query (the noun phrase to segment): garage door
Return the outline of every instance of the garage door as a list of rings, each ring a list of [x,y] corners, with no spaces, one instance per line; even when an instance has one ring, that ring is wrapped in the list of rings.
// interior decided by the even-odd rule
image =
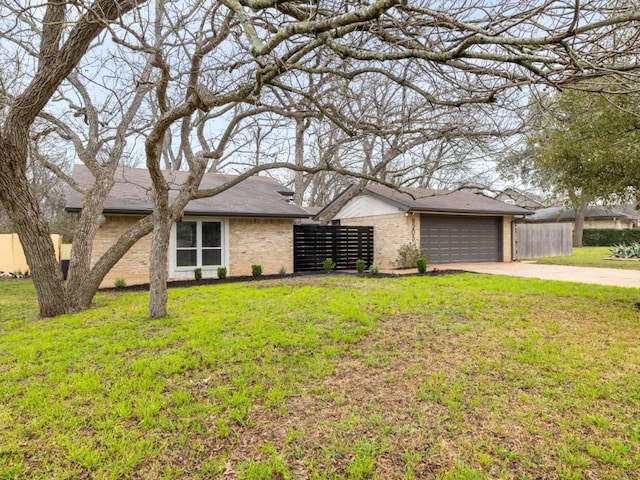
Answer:
[[[470,262],[493,262],[502,260],[501,252],[502,248],[501,234],[502,226],[502,217],[482,217],[460,216],[430,215],[422,215],[420,227],[421,251],[429,257],[429,262],[433,264]]]

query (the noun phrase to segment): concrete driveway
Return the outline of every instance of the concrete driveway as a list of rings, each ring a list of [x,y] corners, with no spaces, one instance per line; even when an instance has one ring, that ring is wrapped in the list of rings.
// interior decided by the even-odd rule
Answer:
[[[548,280],[555,280],[634,288],[640,287],[640,270],[629,270],[605,268],[580,267],[549,265],[520,262],[511,262],[509,263],[477,263],[434,265],[430,266],[430,270],[437,269],[441,270],[450,269],[455,269],[478,273],[503,275],[516,277],[533,278]]]

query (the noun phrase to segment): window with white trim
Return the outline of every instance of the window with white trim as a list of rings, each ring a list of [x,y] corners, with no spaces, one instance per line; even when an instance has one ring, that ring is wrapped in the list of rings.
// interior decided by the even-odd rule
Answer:
[[[176,237],[175,247],[176,249],[176,268],[187,267],[197,267],[218,266],[222,265],[223,260],[222,249],[223,242],[222,235],[222,226],[221,222],[211,221],[184,221],[176,223],[175,233]]]

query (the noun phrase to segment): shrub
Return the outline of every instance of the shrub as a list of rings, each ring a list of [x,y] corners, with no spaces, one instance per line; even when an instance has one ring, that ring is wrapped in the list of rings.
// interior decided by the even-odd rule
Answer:
[[[640,229],[637,228],[633,229],[584,229],[583,234],[583,246],[616,246],[622,244],[628,244],[640,242]]]
[[[372,275],[376,275],[379,273],[379,269],[378,265],[374,263],[369,267],[369,271],[371,274]]]
[[[616,258],[627,259],[640,259],[640,243],[634,243],[628,246],[624,244],[617,245],[611,248],[611,253],[612,257]]]
[[[408,244],[401,245],[398,250],[398,255],[395,263],[398,267],[403,268],[411,268],[416,266],[416,260],[422,255],[419,249],[415,243],[406,243]]]
[[[336,266],[335,262],[333,262],[333,260],[329,258],[328,258],[324,260],[323,264],[323,268],[325,272],[325,273],[329,273],[333,270],[334,270]]]
[[[423,274],[426,272],[427,268],[427,258],[423,256],[421,256],[416,259],[416,265],[419,272],[419,273]]]
[[[364,260],[360,259],[359,258],[356,262],[356,269],[358,273],[363,273],[365,270],[366,265]]]
[[[196,281],[198,281],[202,280],[202,269],[200,268],[196,268],[194,271],[194,277]]]
[[[225,267],[218,267],[217,270],[217,275],[218,279],[225,279],[227,276],[227,268]]]
[[[261,265],[257,265],[257,264],[251,266],[252,274],[253,277],[258,277],[262,275],[262,269]]]
[[[279,271],[279,275],[284,276],[285,276],[287,272],[286,271],[285,267],[283,266],[282,265]]]
[[[114,286],[117,288],[125,288],[127,285],[126,281],[124,278],[120,277],[118,278],[116,278],[114,282]]]

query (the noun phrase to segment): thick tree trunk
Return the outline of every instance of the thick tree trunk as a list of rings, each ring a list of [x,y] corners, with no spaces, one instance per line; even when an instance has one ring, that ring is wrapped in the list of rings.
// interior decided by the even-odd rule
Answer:
[[[583,235],[585,219],[585,214],[588,203],[582,202],[576,209],[576,215],[573,234],[573,247],[583,247]]]
[[[156,211],[154,224],[150,258],[150,294],[148,312],[149,319],[157,319],[166,316],[167,312],[167,283],[168,277],[167,264],[170,234],[172,222],[169,215],[168,208],[163,212]]]
[[[168,248],[172,219],[169,207],[169,186],[160,167],[160,152],[159,145],[163,142],[159,130],[148,136],[145,145],[147,156],[147,165],[152,182],[153,218],[152,241],[150,255],[150,264],[149,269],[150,285],[148,311],[148,319],[162,319],[167,314],[167,286],[168,274],[167,270]]]
[[[104,203],[114,183],[112,171],[104,171],[99,174],[94,173],[96,177],[96,183],[84,196],[82,209],[77,222],[73,237],[67,286],[67,298],[68,306],[71,311],[81,311],[89,308],[96,291],[104,275],[99,278],[92,278],[91,261],[94,240],[97,232],[104,221],[102,214]]]
[[[41,215],[38,203],[32,194],[24,170],[18,166],[27,164],[21,156],[26,155],[26,142],[27,136],[25,131],[24,139],[11,137],[12,143],[0,137],[0,199],[13,226],[20,239],[35,287],[42,317],[51,317],[65,313],[67,309],[65,300],[63,278],[51,239],[48,225]],[[18,146],[15,142],[21,142]]]
[[[153,216],[149,215],[139,221],[122,235],[115,244],[110,247],[98,260],[92,268],[78,289],[74,291],[68,291],[69,302],[69,308],[75,311],[79,311],[89,308],[93,298],[100,284],[106,275],[136,242],[152,231],[153,225]]]

